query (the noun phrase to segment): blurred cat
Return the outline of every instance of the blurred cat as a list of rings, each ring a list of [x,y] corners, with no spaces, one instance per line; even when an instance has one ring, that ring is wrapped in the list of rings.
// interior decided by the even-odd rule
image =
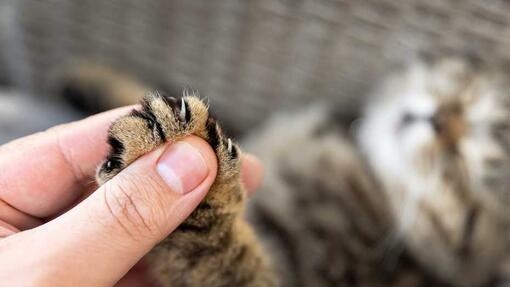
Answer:
[[[461,57],[432,57],[420,59],[392,74],[376,88],[368,99],[360,118],[348,127],[341,127],[327,108],[321,107],[279,118],[246,140],[246,148],[260,156],[267,166],[267,177],[263,188],[253,201],[253,216],[269,235],[271,250],[281,250],[282,263],[278,264],[292,283],[287,286],[322,286],[355,285],[394,286],[401,282],[406,286],[423,286],[443,284],[461,286],[483,286],[499,280],[508,248],[509,215],[505,208],[509,201],[510,151],[510,98],[507,73]]]

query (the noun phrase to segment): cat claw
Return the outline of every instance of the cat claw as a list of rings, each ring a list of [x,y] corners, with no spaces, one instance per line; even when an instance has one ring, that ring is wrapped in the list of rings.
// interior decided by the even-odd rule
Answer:
[[[227,149],[230,154],[232,151],[232,142],[230,138],[228,138],[227,145]]]
[[[184,98],[181,98],[181,106],[180,110],[179,117],[182,122],[185,122],[186,118],[186,104]]]

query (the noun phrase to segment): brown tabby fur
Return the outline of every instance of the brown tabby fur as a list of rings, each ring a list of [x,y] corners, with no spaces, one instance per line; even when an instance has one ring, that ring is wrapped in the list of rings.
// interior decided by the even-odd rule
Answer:
[[[173,142],[192,134],[207,140],[215,150],[218,160],[218,172],[217,177],[209,193],[192,214],[175,231],[152,250],[147,257],[151,272],[162,286],[272,286],[276,284],[273,276],[251,229],[242,218],[245,198],[245,191],[240,181],[240,150],[230,139],[226,138],[215,120],[210,117],[206,106],[198,97],[186,95],[180,100],[152,93],[144,98],[141,110],[136,110],[114,122],[109,131],[109,141],[112,147],[111,153],[98,171],[97,178],[98,183],[102,184],[114,176],[121,170],[142,155],[152,150],[165,142]]]

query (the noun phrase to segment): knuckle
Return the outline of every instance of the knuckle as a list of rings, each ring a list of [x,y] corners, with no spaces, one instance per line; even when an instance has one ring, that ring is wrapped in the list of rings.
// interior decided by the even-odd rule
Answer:
[[[127,176],[118,177],[114,184],[105,184],[104,201],[111,216],[115,221],[119,228],[121,229],[131,237],[138,240],[139,239],[161,237],[163,232],[161,227],[165,217],[164,210],[159,196],[161,188],[156,182],[147,177],[130,174]]]

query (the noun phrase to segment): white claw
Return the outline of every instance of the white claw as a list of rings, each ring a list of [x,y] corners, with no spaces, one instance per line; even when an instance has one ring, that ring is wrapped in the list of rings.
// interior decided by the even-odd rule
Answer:
[[[186,117],[186,106],[184,98],[181,98],[181,105],[180,112],[179,116],[182,121],[185,121]]]
[[[230,138],[228,138],[228,143],[227,148],[229,153],[233,152],[232,151],[232,142]]]

